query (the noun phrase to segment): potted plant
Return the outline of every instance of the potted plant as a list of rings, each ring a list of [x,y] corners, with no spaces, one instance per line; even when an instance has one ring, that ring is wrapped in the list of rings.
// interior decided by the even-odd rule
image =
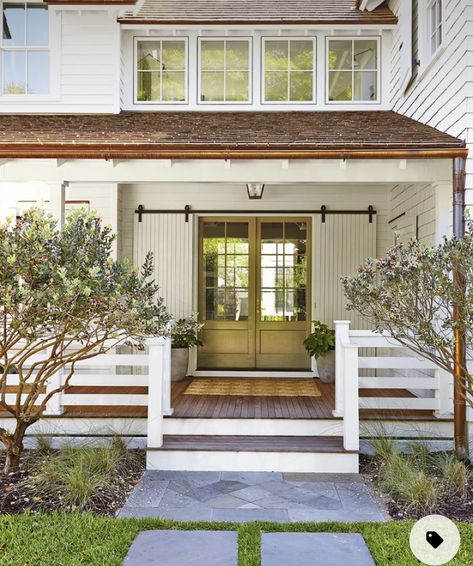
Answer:
[[[173,322],[171,330],[171,341],[172,345],[171,352],[171,381],[180,381],[184,379],[187,374],[189,354],[189,348],[202,345],[202,343],[199,338],[199,332],[203,325],[198,320],[196,314],[188,318],[183,318]]]
[[[306,350],[310,356],[315,358],[317,362],[317,369],[319,378],[325,383],[333,383],[335,380],[335,331],[319,321],[313,321],[313,332],[305,339],[304,344]]]

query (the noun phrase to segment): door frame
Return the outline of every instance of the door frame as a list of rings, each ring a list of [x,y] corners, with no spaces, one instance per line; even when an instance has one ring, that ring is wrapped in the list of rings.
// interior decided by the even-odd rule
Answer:
[[[313,301],[315,280],[314,275],[315,256],[314,233],[313,225],[315,218],[315,214],[285,214],[281,209],[281,215],[275,216],[275,213],[261,213],[250,211],[244,213],[232,214],[217,213],[195,214],[193,241],[193,296],[194,312],[198,312],[201,305],[200,285],[202,258],[201,223],[209,219],[219,219],[223,221],[239,221],[250,220],[250,226],[252,222],[258,231],[258,219],[286,221],[287,219],[302,220],[308,221],[307,234],[307,254],[309,258],[310,266],[307,275],[308,282],[307,289],[307,324],[311,325],[314,309]],[[310,370],[294,370],[286,369],[276,370],[268,369],[216,370],[212,369],[204,370],[197,369],[197,349],[193,348],[190,353],[189,368],[189,375],[196,377],[261,377],[262,373],[265,377],[280,378],[313,378],[317,376],[317,369],[316,362],[312,357]],[[255,278],[254,291],[254,307],[255,311],[254,324],[254,332],[256,340],[256,295],[259,285]],[[255,257],[255,272],[261,260]],[[259,234],[255,234],[255,245],[259,240]],[[256,273],[256,279],[260,275]]]

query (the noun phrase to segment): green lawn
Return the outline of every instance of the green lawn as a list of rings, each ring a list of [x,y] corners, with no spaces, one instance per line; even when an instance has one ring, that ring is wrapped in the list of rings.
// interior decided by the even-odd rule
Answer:
[[[57,514],[36,516],[27,515],[15,516],[0,516],[0,566],[8,566],[97,566],[120,565],[137,533],[143,530],[159,528],[231,530],[239,529],[239,566],[258,566],[261,531],[359,532],[363,535],[378,566],[407,566],[420,564],[410,553],[408,539],[412,522],[366,523],[348,524],[332,523],[317,523],[279,524],[258,522],[241,525],[217,523],[184,523],[147,519],[143,520],[99,518],[86,514]],[[456,559],[449,564],[452,566],[465,566],[473,564],[473,525],[461,524],[460,528],[462,536],[462,547]]]

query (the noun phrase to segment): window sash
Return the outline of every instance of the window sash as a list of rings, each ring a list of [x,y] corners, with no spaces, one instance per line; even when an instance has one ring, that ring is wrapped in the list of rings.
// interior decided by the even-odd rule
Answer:
[[[10,96],[14,97],[23,96],[41,96],[48,95],[51,89],[50,66],[50,47],[49,10],[41,4],[36,2],[15,2],[14,0],[10,2],[0,2],[0,10],[2,21],[0,39],[0,68],[1,72],[0,81],[0,96]],[[18,44],[10,44],[4,39],[5,27],[9,22],[4,16],[4,11],[5,5],[22,7],[23,11],[23,20],[21,37],[23,41]],[[39,32],[47,38],[47,42],[45,45],[39,44],[28,44],[28,23],[30,21],[31,11],[43,9],[47,12],[45,23],[48,28]],[[16,55],[24,54],[20,59],[23,59],[21,73],[23,77],[22,83],[13,84],[12,87],[18,86],[18,90],[22,90],[22,92],[6,92],[6,76],[8,72],[7,65],[8,59],[12,59]],[[45,85],[46,87],[43,92],[31,92],[32,88],[30,85],[41,76],[46,77]],[[44,59],[46,68],[35,77],[33,74],[37,68],[37,63],[39,58],[34,56],[35,52],[39,54],[43,53],[47,55]],[[30,59],[36,59],[36,64],[30,64]]]
[[[188,104],[188,38],[163,37],[156,36],[147,38],[135,38],[135,44],[134,73],[135,81],[134,104]],[[154,43],[159,45],[159,68],[153,69],[138,69],[140,46],[148,43]],[[183,66],[166,68],[163,60],[164,44],[177,44],[183,47]],[[158,95],[149,99],[140,99],[140,83],[146,79],[149,83],[149,92],[153,97],[153,88],[158,91]],[[183,92],[183,98],[167,98],[166,92],[172,92],[173,77],[176,82],[174,84],[179,86],[180,78],[182,82]]]
[[[252,49],[251,38],[227,37],[229,38],[205,37],[199,37],[198,64],[198,98],[197,103],[202,105],[219,104],[252,104]],[[222,67],[208,68],[202,66],[204,46],[202,45],[206,43],[221,43],[223,48]],[[227,64],[229,48],[228,50],[228,43],[238,43],[246,44],[246,67],[238,68]],[[212,74],[222,83],[222,92],[220,97],[209,100],[204,100],[203,85],[204,79]],[[238,80],[237,74],[242,74],[242,79],[246,78],[245,85],[244,98],[240,99],[231,96],[232,89],[231,88],[232,81],[236,83]]]
[[[313,104],[316,99],[316,38],[304,37],[300,37],[289,38],[280,37],[276,38],[263,38],[261,54],[262,60],[262,78],[261,80],[262,104]],[[287,44],[287,63],[284,67],[278,68],[266,68],[266,54],[270,44],[283,43]],[[311,43],[312,54],[311,61],[311,67],[298,68],[292,68],[292,48],[293,44],[302,43]],[[268,98],[267,93],[268,89],[267,85],[270,78],[278,75],[286,84],[286,98],[282,100],[272,98]],[[307,78],[310,72],[311,93],[310,98],[304,99],[297,98],[294,94],[297,87],[297,80],[303,78]]]
[[[372,36],[351,38],[350,37],[326,38],[326,104],[379,104],[381,99],[380,95],[381,81],[380,38]],[[360,68],[356,68],[356,44],[362,42],[373,42],[376,46],[376,65]],[[331,68],[330,63],[330,56],[332,52],[332,46],[337,42],[351,42],[351,47],[350,64],[341,68]],[[351,90],[351,98],[343,100],[331,100],[330,96],[332,77],[337,75],[341,78],[347,79],[349,74],[351,77],[351,85],[349,80],[347,80],[347,85]],[[373,75],[375,79],[373,83],[376,94],[376,98],[362,98],[360,94],[357,96],[356,92],[360,93],[360,83],[356,80],[369,74]]]
[[[435,54],[441,45],[443,40],[442,34],[443,30],[443,25],[442,0],[430,0],[427,4],[427,28],[430,56],[436,55]]]

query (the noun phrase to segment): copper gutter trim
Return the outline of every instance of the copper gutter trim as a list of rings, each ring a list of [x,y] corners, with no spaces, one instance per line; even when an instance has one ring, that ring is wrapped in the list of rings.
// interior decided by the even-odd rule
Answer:
[[[169,148],[150,145],[80,145],[76,144],[62,145],[5,144],[0,146],[0,158],[34,158],[89,159],[229,159],[237,160],[242,159],[401,159],[437,159],[467,157],[468,149],[464,147],[421,149],[319,149],[276,149],[246,148],[242,149],[180,148]]]

